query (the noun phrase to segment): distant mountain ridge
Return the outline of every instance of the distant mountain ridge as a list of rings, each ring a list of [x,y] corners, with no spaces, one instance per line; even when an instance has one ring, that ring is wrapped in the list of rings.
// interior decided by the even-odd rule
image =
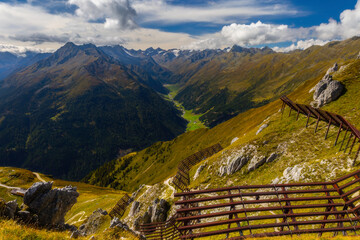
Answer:
[[[143,78],[127,67],[92,44],[78,46],[72,43],[68,43],[46,58],[6,78],[0,84],[0,164],[23,167],[52,174],[58,177],[69,179],[79,179],[85,176],[91,170],[116,157],[119,152],[128,149],[141,149],[157,141],[170,140],[185,131],[186,121],[180,117],[180,112],[169,102],[160,97],[153,89],[150,82]]]
[[[24,67],[26,67],[37,62],[38,61],[43,59],[51,55],[51,53],[41,53],[31,52],[29,51],[24,53],[24,56],[18,56],[12,53],[8,52],[0,52],[0,81],[2,80],[11,74]]]

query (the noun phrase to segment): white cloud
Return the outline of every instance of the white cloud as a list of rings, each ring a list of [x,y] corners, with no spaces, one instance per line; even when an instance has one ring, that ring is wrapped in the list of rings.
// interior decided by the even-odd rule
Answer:
[[[341,13],[339,22],[331,18],[328,23],[324,23],[319,26],[315,28],[316,33],[319,39],[325,40],[334,39],[343,39],[352,37],[360,34],[360,1],[358,1],[355,7],[355,9],[351,10],[346,10]]]
[[[105,19],[105,27],[110,28],[131,29],[137,26],[135,22],[136,12],[134,8],[130,4],[129,0],[69,0],[68,3],[77,6],[76,14],[81,17],[85,18],[87,20],[100,21]]]
[[[244,47],[257,45],[283,43],[288,42],[293,42],[293,44],[285,48],[275,47],[275,51],[291,51],[297,49],[305,49],[313,45],[323,45],[332,40],[340,40],[360,35],[360,0],[358,0],[354,10],[346,10],[341,13],[339,22],[331,18],[328,23],[324,23],[316,26],[305,28],[293,28],[287,25],[266,24],[259,21],[255,23],[247,24],[238,24],[234,23],[223,27],[221,31],[211,36],[205,36],[195,42],[183,47],[187,49],[195,49],[197,50],[217,47],[218,48],[231,46],[235,44]]]
[[[206,5],[198,6],[194,5],[190,6],[169,4],[167,0],[134,0],[133,5],[139,16],[139,21],[144,23],[153,22],[162,25],[178,23],[195,22],[205,22],[221,24],[231,23],[235,18],[240,21],[248,19],[252,17],[265,16],[286,15],[299,14],[300,12],[285,4],[275,4],[271,1],[267,1],[261,0],[257,1],[241,0],[229,0],[214,2],[210,2]]]
[[[294,43],[288,47],[274,47],[273,50],[277,52],[287,52],[299,49],[303,50],[315,45],[323,46],[324,45],[328,43],[330,41],[325,41],[317,39],[310,39],[308,40],[301,40],[296,43],[296,44]]]

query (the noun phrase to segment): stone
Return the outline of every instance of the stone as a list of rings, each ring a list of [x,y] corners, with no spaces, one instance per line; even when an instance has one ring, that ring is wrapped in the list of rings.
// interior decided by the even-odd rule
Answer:
[[[200,165],[195,174],[193,179],[196,180],[199,176],[200,174],[207,165],[205,163],[201,165]]]
[[[24,223],[28,223],[32,221],[32,217],[29,211],[20,211],[18,212],[17,213],[17,217],[20,222]]]
[[[66,214],[77,201],[78,194],[76,187],[69,186],[59,189],[58,188],[52,189],[52,182],[37,182],[32,185],[25,193],[24,198],[24,204],[28,206],[28,210],[29,210],[31,214],[36,214],[38,217],[38,222],[40,226],[49,226],[64,225],[64,218]]]
[[[283,177],[285,178],[286,182],[290,182],[291,180],[295,181],[299,181],[302,177],[301,173],[302,169],[302,167],[298,165],[293,166],[295,167],[289,167],[285,169],[283,173]]]
[[[332,68],[329,69],[323,78],[323,79],[318,82],[313,89],[314,89],[314,92],[313,97],[314,101],[312,103],[311,101],[311,106],[316,107],[321,107],[328,103],[329,103],[335,100],[339,97],[341,96],[344,91],[344,86],[338,81],[332,79],[332,75],[329,75],[332,73],[338,70],[338,67],[336,63]]]
[[[169,211],[170,207],[169,203],[164,199],[160,199],[160,200],[157,199],[154,201],[152,214],[151,218],[151,222],[162,222],[166,221],[167,217],[167,212]]]
[[[135,200],[132,204],[129,214],[129,216],[133,216],[139,212],[140,210],[140,202],[136,201]]]
[[[106,222],[106,217],[108,214],[108,213],[100,208],[96,210],[85,220],[85,221],[79,228],[79,232],[80,232],[82,236],[87,236],[96,233],[101,227],[104,222]]]
[[[233,174],[241,169],[249,160],[249,156],[245,155],[241,156],[239,156],[239,157],[230,162],[227,168],[227,174],[229,175]]]
[[[257,135],[263,131],[264,129],[268,127],[268,124],[264,124],[261,126],[260,127],[256,133],[256,135]]]
[[[221,166],[219,170],[219,176],[222,177],[226,175],[227,171],[227,167],[225,166]]]
[[[17,200],[12,200],[14,201],[10,201],[5,204],[4,216],[11,219],[14,219],[15,217],[16,212],[18,211],[18,207]]]
[[[332,67],[327,70],[326,75],[330,75],[330,74],[335,72],[338,71],[339,67],[338,69],[338,65],[336,62]]]
[[[236,137],[232,139],[231,144],[232,144],[238,140],[240,138]]]
[[[115,217],[111,220],[110,224],[110,228],[113,228],[118,227],[123,229],[127,231],[131,230],[130,229],[127,224],[123,223],[116,217]]]
[[[77,239],[77,238],[82,236],[80,232],[78,230],[74,230],[71,234],[70,238],[72,238]]]
[[[277,159],[278,155],[278,154],[274,152],[275,153],[271,153],[269,157],[266,159],[266,163],[272,162]]]
[[[267,158],[264,156],[254,156],[251,160],[248,167],[248,172],[250,172],[256,169],[265,163]]]

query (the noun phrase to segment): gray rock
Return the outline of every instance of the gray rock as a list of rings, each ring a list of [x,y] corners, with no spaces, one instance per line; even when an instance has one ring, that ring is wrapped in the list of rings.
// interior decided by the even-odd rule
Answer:
[[[79,228],[79,232],[80,232],[82,236],[87,236],[95,233],[101,228],[102,224],[106,221],[106,217],[108,214],[108,213],[100,208],[96,210],[85,220],[85,221]]]
[[[65,215],[77,201],[78,194],[76,187],[68,186],[60,189],[56,188],[52,190],[52,182],[37,182],[32,185],[25,193],[24,198],[24,204],[27,205],[30,212],[38,216],[38,222],[40,226],[49,226],[64,225],[64,217]]]
[[[238,140],[240,138],[236,137],[232,139],[231,144],[232,144]]]
[[[142,221],[144,224],[151,223],[152,207],[150,212],[149,210],[145,212],[143,218],[142,216]]]
[[[73,231],[72,232],[70,238],[72,238],[77,239],[77,238],[82,236],[80,232],[81,231],[75,230]]]
[[[219,176],[222,177],[226,175],[227,171],[227,167],[225,166],[221,166],[219,170]]]
[[[195,174],[193,180],[194,178],[194,180],[198,178],[200,174],[207,165],[205,163],[201,165],[200,165]]]
[[[249,165],[248,168],[248,172],[250,172],[256,169],[265,163],[267,158],[264,156],[254,156],[251,160]]]
[[[249,156],[247,155],[242,155],[244,156],[240,156],[234,160],[230,162],[227,168],[227,174],[230,175],[240,170],[249,160]]]
[[[20,221],[24,223],[28,223],[32,221],[32,217],[29,211],[19,211],[18,213],[17,211],[17,216]]]
[[[338,70],[338,67],[336,63],[332,68],[329,69],[325,75],[322,80],[320,80],[314,88],[314,92],[313,97],[314,101],[310,104],[314,107],[321,107],[328,103],[335,100],[342,95],[342,94],[344,90],[344,86],[339,82],[335,80],[333,80],[331,75],[329,74]]]
[[[162,199],[158,200],[157,198],[157,202],[155,199],[153,206],[151,220],[151,222],[162,222],[166,221],[167,217],[167,212],[169,211],[170,207],[169,203],[166,200]]]
[[[17,200],[12,200],[14,201],[10,201],[5,204],[5,208],[4,213],[5,217],[12,219],[16,218],[15,217],[16,212],[18,211],[18,207]]]
[[[129,214],[129,216],[133,216],[139,212],[140,210],[140,202],[136,201],[135,200],[132,204]]]
[[[278,154],[274,152],[275,153],[271,153],[271,155],[266,159],[266,163],[268,163],[274,161],[276,158],[277,160]]]
[[[129,228],[127,224],[123,223],[116,217],[115,217],[111,220],[110,224],[110,228],[113,228],[118,227],[123,229],[127,231],[129,231],[130,228]]]
[[[261,132],[266,128],[268,127],[268,124],[264,124],[261,126],[260,127],[256,133],[257,136],[260,132]]]
[[[330,75],[330,74],[335,72],[338,71],[339,67],[338,69],[338,65],[336,62],[332,67],[327,70],[326,75]]]

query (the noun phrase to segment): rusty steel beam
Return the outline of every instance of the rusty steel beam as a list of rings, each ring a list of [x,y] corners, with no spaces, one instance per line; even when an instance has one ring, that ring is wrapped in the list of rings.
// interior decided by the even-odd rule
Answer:
[[[354,138],[354,139],[352,144],[350,148],[349,155],[350,155],[354,146],[357,139],[355,135]]]
[[[341,132],[342,128],[343,122],[342,122],[339,128],[336,139],[334,145],[335,147],[337,144],[337,142]]]
[[[332,121],[332,119],[330,119],[327,130],[325,135],[325,139],[326,141],[329,131]]]

